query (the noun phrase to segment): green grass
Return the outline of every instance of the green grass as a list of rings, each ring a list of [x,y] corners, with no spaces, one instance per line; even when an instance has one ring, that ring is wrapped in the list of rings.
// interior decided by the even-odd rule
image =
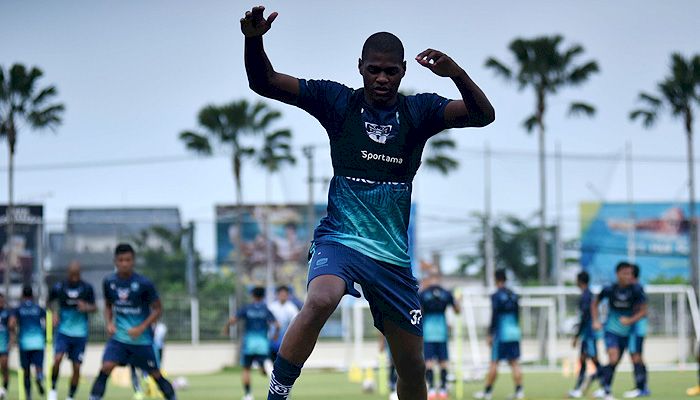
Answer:
[[[313,371],[305,371],[292,392],[293,400],[386,400],[387,397],[376,394],[363,394],[359,385],[349,383],[345,374]],[[179,400],[239,400],[242,396],[239,371],[231,371],[210,375],[188,376],[189,387],[177,393]],[[684,389],[697,383],[696,372],[651,372],[650,377],[650,385],[653,395],[648,399],[670,400],[687,399]],[[560,374],[546,373],[525,374],[524,386],[528,399],[565,399],[567,392],[573,384],[573,378],[564,378]],[[512,391],[512,382],[509,374],[503,374],[497,382],[494,391],[494,399],[505,399]],[[632,387],[631,371],[622,371],[615,380],[614,391],[616,397],[621,398],[624,391]],[[266,400],[267,379],[259,374],[254,374],[252,383],[256,400]],[[110,385],[104,400],[131,400],[131,390]],[[465,384],[465,399],[471,399],[472,393],[481,389],[483,384],[477,382]],[[91,382],[83,381],[76,399],[87,399]],[[10,399],[17,399],[17,380],[12,378]],[[60,400],[64,400],[67,381],[63,380],[59,385]]]

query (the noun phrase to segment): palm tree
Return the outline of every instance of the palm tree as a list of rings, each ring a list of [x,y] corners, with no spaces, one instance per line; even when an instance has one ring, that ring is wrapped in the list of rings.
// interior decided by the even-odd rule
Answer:
[[[581,45],[575,44],[565,49],[561,48],[563,37],[558,35],[527,39],[517,38],[510,43],[509,47],[515,61],[512,67],[492,57],[487,59],[485,65],[507,81],[514,81],[518,83],[518,91],[530,87],[534,90],[536,100],[534,113],[524,120],[523,125],[529,134],[538,127],[539,165],[540,195],[540,224],[538,234],[538,275],[541,283],[545,283],[548,267],[545,236],[546,232],[546,181],[545,148],[545,124],[544,120],[548,96],[555,94],[561,89],[568,86],[578,86],[587,81],[590,76],[599,71],[598,64],[593,60],[578,64],[576,60],[585,51]],[[591,116],[596,112],[592,105],[581,102],[571,102],[568,114]]]
[[[693,137],[693,104],[700,107],[700,55],[695,55],[686,59],[679,52],[671,55],[670,75],[657,84],[657,94],[651,94],[644,92],[640,93],[638,99],[644,106],[630,112],[629,116],[631,120],[641,119],[643,126],[648,129],[654,125],[662,111],[669,111],[675,117],[682,117],[685,128],[687,147],[689,200],[691,275],[692,283],[696,290],[700,290],[700,280],[698,268],[698,234],[695,205],[694,170]]]
[[[9,154],[8,165],[8,179],[7,236],[8,250],[4,281],[5,293],[9,295],[10,273],[10,263],[12,259],[12,246],[9,245],[14,233],[13,198],[14,182],[14,159],[19,131],[26,126],[31,129],[39,130],[47,128],[54,130],[62,121],[62,115],[65,109],[63,104],[54,102],[57,92],[56,87],[52,85],[40,88],[38,82],[44,73],[38,68],[33,66],[29,71],[23,64],[14,64],[8,71],[0,66],[0,138],[7,138]]]
[[[450,135],[449,131],[438,134],[428,141],[428,153],[424,161],[427,168],[441,172],[443,175],[447,175],[458,168],[459,162],[450,156],[449,152],[447,151],[456,149],[456,144]]]

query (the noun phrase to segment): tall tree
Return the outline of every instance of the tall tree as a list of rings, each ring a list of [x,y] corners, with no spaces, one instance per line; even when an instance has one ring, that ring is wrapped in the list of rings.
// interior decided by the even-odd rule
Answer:
[[[450,152],[456,148],[456,144],[450,135],[449,131],[438,134],[427,142],[428,147],[428,151],[424,160],[424,163],[427,168],[441,172],[443,175],[447,175],[459,167],[459,163],[456,159],[452,158]]]
[[[15,64],[7,70],[0,66],[0,137],[7,140],[9,153],[8,164],[8,175],[7,240],[9,244],[14,234],[13,204],[14,200],[14,157],[16,152],[18,133],[25,128],[36,130],[49,129],[54,130],[62,121],[62,117],[65,107],[62,103],[55,102],[57,91],[56,87],[52,85],[41,88],[38,81],[43,76],[43,72],[35,66],[30,69],[21,64]],[[12,258],[12,247],[11,244],[8,248],[8,257],[4,274],[4,281],[5,293],[9,294],[10,276],[10,263]]]
[[[643,104],[640,108],[632,110],[629,115],[631,120],[640,120],[645,128],[649,128],[653,126],[662,112],[670,112],[673,117],[679,117],[683,119],[686,136],[689,198],[690,243],[691,276],[693,287],[700,291],[700,271],[698,271],[698,230],[696,218],[695,199],[693,138],[693,129],[694,107],[700,106],[700,55],[697,54],[686,59],[679,53],[671,54],[670,73],[663,80],[657,83],[657,92],[653,94],[641,92],[638,97],[638,101]]]
[[[592,60],[577,64],[577,60],[584,52],[582,45],[574,44],[567,48],[562,48],[563,37],[559,35],[538,37],[531,39],[516,38],[508,46],[515,60],[510,66],[492,57],[487,59],[485,65],[506,80],[517,82],[519,92],[529,87],[533,89],[536,99],[534,113],[524,120],[523,125],[529,134],[538,128],[540,199],[538,242],[538,275],[541,283],[545,283],[547,279],[548,262],[546,240],[546,171],[545,148],[545,116],[548,96],[554,95],[563,88],[578,86],[587,81],[592,74],[599,72],[598,63]],[[568,115],[578,115],[593,116],[596,110],[592,105],[582,102],[572,102],[569,107]]]

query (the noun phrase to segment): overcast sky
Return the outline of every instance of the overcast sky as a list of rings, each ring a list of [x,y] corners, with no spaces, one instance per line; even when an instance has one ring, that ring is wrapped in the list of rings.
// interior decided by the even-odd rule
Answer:
[[[416,180],[414,199],[418,204],[421,251],[441,246],[454,249],[457,242],[470,240],[469,227],[455,220],[483,207],[483,161],[480,151],[488,140],[494,152],[492,178],[494,211],[531,217],[538,206],[536,137],[526,134],[519,123],[533,111],[534,94],[503,82],[483,66],[489,55],[511,63],[507,45],[513,38],[562,33],[567,46],[576,42],[586,49],[579,61],[597,60],[602,70],[582,87],[564,90],[549,99],[546,118],[548,151],[559,142],[563,151],[563,224],[568,237],[578,234],[578,205],[581,201],[626,199],[624,162],[566,158],[566,154],[621,155],[628,140],[637,156],[660,155],[678,158],[679,162],[634,164],[634,199],[680,201],[686,198],[685,139],[681,122],[665,116],[653,130],[644,130],[626,118],[640,90],[651,90],[667,74],[670,55],[675,50],[687,55],[700,53],[698,22],[700,1],[471,1],[457,0],[432,2],[418,1],[269,1],[266,7],[280,14],[264,41],[275,69],[298,77],[332,79],[356,88],[362,84],[356,65],[364,38],[377,31],[391,31],[403,40],[409,67],[402,86],[410,90],[433,92],[455,99],[459,93],[449,79],[437,77],[414,62],[412,56],[429,47],[444,51],[458,62],[482,88],[495,106],[497,118],[488,128],[453,131],[459,145],[460,170],[447,178],[423,169]],[[63,124],[53,133],[20,132],[17,151],[16,200],[43,203],[52,229],[59,229],[69,207],[178,205],[185,219],[198,221],[198,247],[207,256],[213,255],[214,203],[232,203],[235,194],[227,157],[191,158],[177,137],[180,130],[196,128],[196,114],[204,104],[259,98],[247,88],[242,58],[243,42],[238,20],[252,4],[240,1],[43,1],[3,0],[0,4],[0,64],[5,68],[16,62],[39,66],[45,73],[42,84],[55,84],[67,108]],[[298,164],[273,177],[273,202],[306,202],[305,163],[299,147],[310,144],[319,145],[315,167],[323,177],[332,174],[326,135],[316,120],[294,107],[270,102],[285,115],[279,126],[292,128]],[[264,202],[264,172],[252,163],[244,166],[245,202]],[[172,162],[94,167],[26,169],[33,166],[185,156]],[[564,112],[572,99],[593,103],[599,109],[594,119],[569,119]],[[6,143],[0,153],[0,197],[6,202]],[[554,161],[549,164],[550,217],[555,214]],[[316,199],[324,199],[327,187],[316,186]]]

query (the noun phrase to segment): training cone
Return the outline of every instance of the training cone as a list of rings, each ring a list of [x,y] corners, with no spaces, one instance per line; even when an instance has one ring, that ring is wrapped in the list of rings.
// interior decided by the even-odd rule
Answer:
[[[353,364],[350,368],[348,372],[348,378],[349,382],[354,383],[361,383],[362,381],[362,370],[355,364]]]

